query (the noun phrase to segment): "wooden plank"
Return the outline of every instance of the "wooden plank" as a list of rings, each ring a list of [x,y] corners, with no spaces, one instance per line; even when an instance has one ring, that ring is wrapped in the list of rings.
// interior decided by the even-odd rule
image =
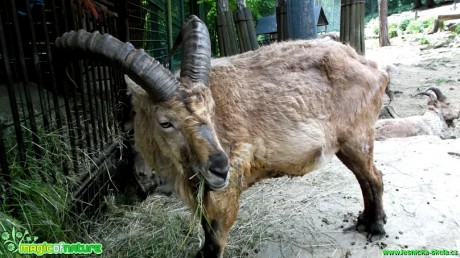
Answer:
[[[239,40],[238,39],[240,50],[241,52],[245,52],[244,49],[244,44],[242,38],[242,29],[240,23],[240,21],[237,16],[238,15],[238,11],[234,14],[235,16],[234,18],[237,31],[237,35]]]
[[[341,43],[342,42],[344,42],[344,27],[345,23],[344,14],[344,10],[343,6],[341,6],[340,11],[340,29],[339,34]],[[345,0],[342,0],[342,4],[344,1]]]
[[[279,19],[279,23],[277,25],[278,37],[278,41],[282,41],[287,39],[288,35],[287,22],[287,17],[286,12],[287,12],[286,8],[286,4],[285,1],[281,1],[284,3],[280,3],[280,5],[277,10],[278,10],[277,17]]]
[[[437,20],[441,22],[442,21],[446,21],[456,19],[460,19],[460,14],[453,14],[449,15],[439,15],[437,19]]]
[[[244,8],[244,13],[245,15],[248,32],[251,45],[251,50],[255,50],[259,48],[259,43],[258,45],[257,37],[255,29],[255,25],[254,25],[252,13],[251,13],[249,8],[245,7],[247,8]]]
[[[360,32],[360,34],[361,36],[359,40],[360,40],[361,44],[360,43],[361,49],[361,53],[359,54],[364,55],[366,52],[366,48],[365,41],[366,43],[364,32],[364,13],[365,9],[364,2],[360,4],[359,3],[359,7],[360,19],[359,17],[360,24],[359,26],[361,34]]]
[[[346,5],[343,7],[344,11],[344,41],[345,43],[349,43],[350,41],[350,33],[349,29],[350,19],[350,5],[348,0],[345,1]]]
[[[228,36],[229,45],[230,53],[229,51],[228,55],[233,55],[238,54],[237,35],[236,36],[235,25],[233,19],[233,15],[231,11],[226,11],[225,13],[226,25]]]
[[[221,57],[222,56],[226,56],[226,54],[224,40],[223,26],[222,15],[217,15],[216,18],[217,30],[218,36],[218,40],[220,52]]]
[[[350,45],[356,49],[357,42],[356,39],[356,35],[357,35],[359,31],[357,31],[357,4],[355,3],[351,3],[353,4],[349,5],[350,11],[350,20],[348,24],[349,30],[349,39]]]
[[[247,25],[245,19],[244,12],[242,9],[238,9],[236,13],[236,17],[237,29],[239,33],[239,39],[241,48],[241,52],[245,52],[251,50],[251,45],[248,32]]]

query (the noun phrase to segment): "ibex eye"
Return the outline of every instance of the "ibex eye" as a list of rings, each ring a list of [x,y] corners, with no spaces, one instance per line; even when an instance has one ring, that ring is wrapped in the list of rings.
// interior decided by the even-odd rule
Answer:
[[[174,126],[169,122],[162,122],[164,123],[160,123],[160,126],[163,128],[169,128]]]

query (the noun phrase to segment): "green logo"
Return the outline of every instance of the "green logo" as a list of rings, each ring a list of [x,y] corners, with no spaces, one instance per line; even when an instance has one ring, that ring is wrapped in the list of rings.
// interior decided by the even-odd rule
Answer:
[[[20,244],[27,243],[33,244],[38,239],[36,236],[32,236],[30,235],[28,230],[23,231],[25,232],[18,231],[13,227],[12,231],[10,232],[6,232],[6,231],[1,234],[1,243],[5,246],[7,251],[14,253],[18,252]]]
[[[98,243],[88,244],[78,242],[76,243],[68,243],[64,242],[54,243],[50,243],[44,242],[40,243],[36,243],[38,237],[30,235],[27,229],[24,232],[18,231],[13,227],[12,232],[3,232],[1,235],[1,242],[6,248],[6,250],[12,253],[27,254],[33,254],[39,256],[46,254],[102,254],[102,244]]]

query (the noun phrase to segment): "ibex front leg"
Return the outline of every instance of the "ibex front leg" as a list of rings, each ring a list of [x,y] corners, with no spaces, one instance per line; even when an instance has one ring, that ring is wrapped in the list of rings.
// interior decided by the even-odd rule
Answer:
[[[203,196],[204,214],[201,221],[205,234],[205,243],[201,250],[197,253],[196,257],[203,258],[218,258],[222,257],[229,231],[233,224],[237,215],[239,206],[239,199],[241,191],[234,187],[230,186],[222,192],[216,192],[206,191]]]
[[[244,175],[248,172],[250,165],[249,159],[252,154],[252,149],[250,144],[243,144],[234,147],[230,155],[230,181],[229,185],[225,190],[216,192],[206,191],[203,197],[203,203],[206,215],[202,220],[202,224],[205,234],[205,242],[203,247],[195,257],[222,257],[229,231],[233,224],[238,213],[240,194],[247,186],[244,180]]]
[[[368,237],[371,242],[382,238],[385,234],[384,225],[386,222],[386,216],[383,207],[383,202],[382,198],[383,192],[383,186],[382,173],[375,167],[373,159],[373,150],[374,142],[371,136],[373,132],[369,132],[368,137],[363,136],[359,136],[359,139],[351,139],[342,144],[341,148],[337,154],[337,156],[355,175],[360,185],[362,191],[365,207],[363,212],[358,218],[356,229],[361,232],[368,232]]]

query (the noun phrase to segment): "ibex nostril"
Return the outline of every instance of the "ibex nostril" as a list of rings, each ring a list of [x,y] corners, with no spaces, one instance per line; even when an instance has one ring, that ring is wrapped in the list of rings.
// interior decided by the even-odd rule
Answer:
[[[229,164],[228,159],[225,153],[223,152],[218,152],[210,155],[209,158],[210,165],[209,166],[209,171],[218,176],[225,177],[226,177],[227,174],[229,169]]]

